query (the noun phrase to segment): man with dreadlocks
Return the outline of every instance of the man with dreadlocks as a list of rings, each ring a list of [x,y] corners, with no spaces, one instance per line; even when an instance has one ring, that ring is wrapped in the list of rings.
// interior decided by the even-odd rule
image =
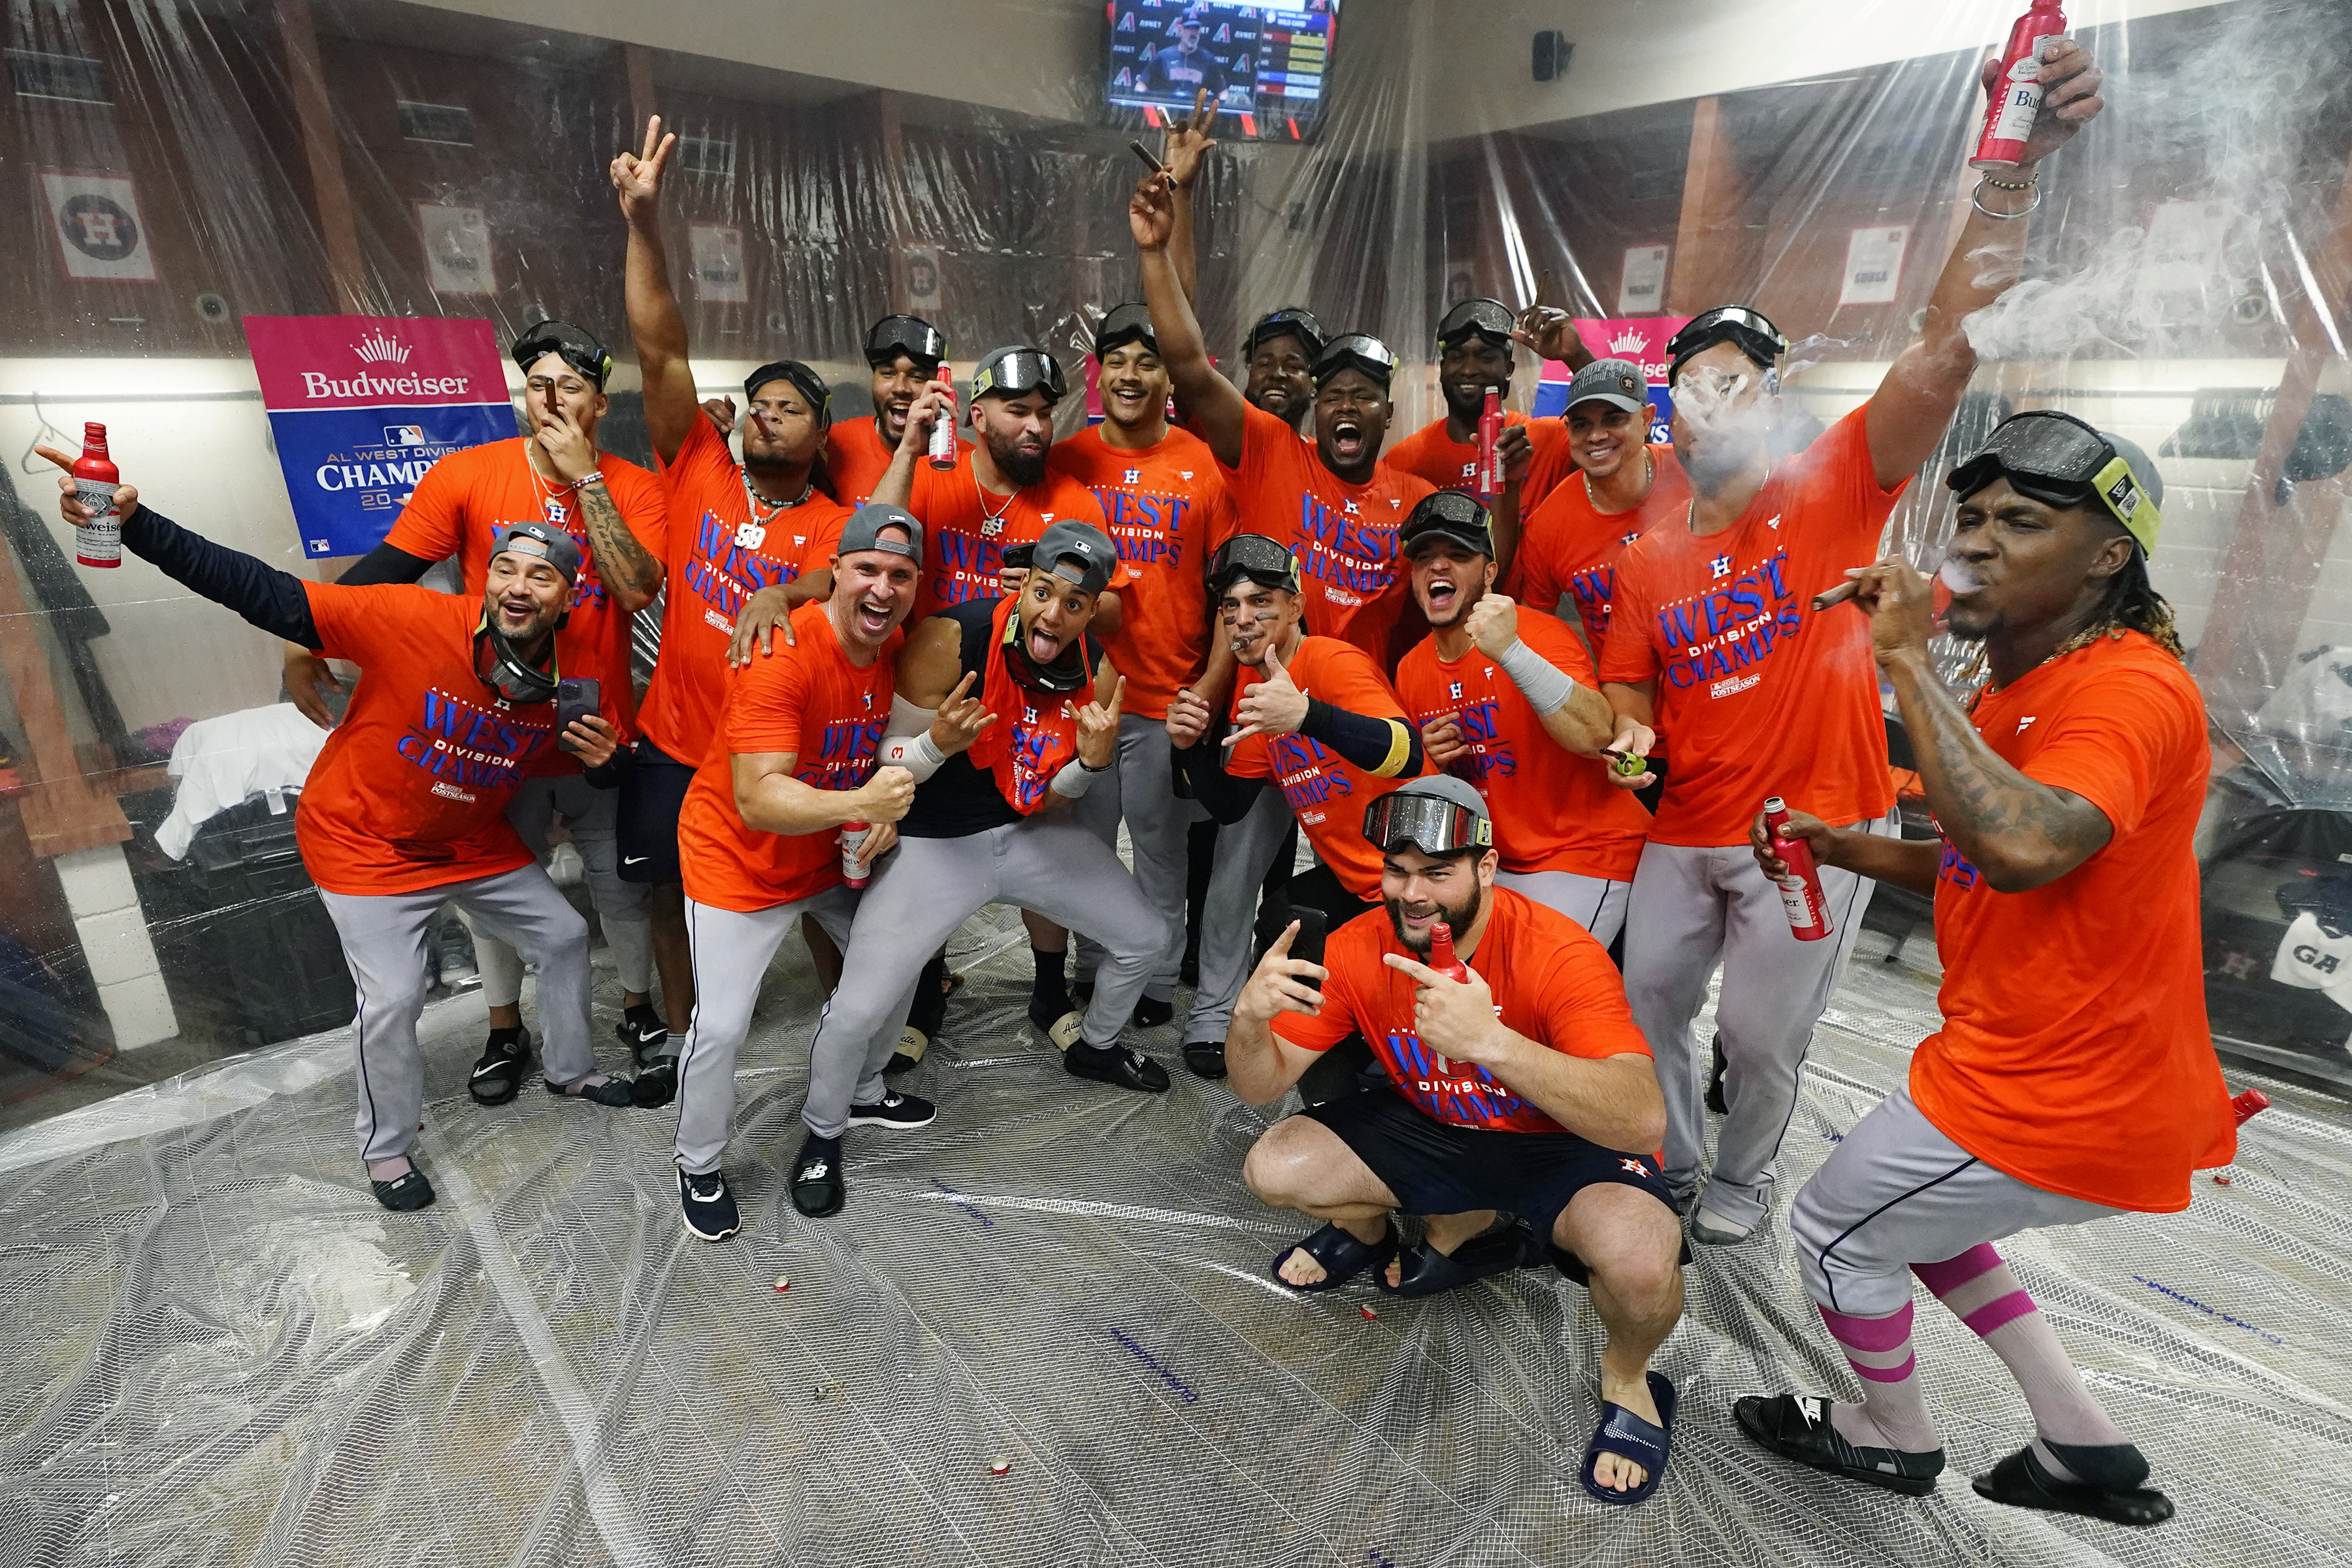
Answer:
[[[2191,844],[2209,769],[2204,708],[2146,563],[2157,542],[2162,481],[2138,447],[2051,410],[2010,418],[1946,482],[1961,499],[1941,578],[1952,593],[1946,628],[1982,647],[1990,682],[1965,707],[1942,688],[1930,659],[1931,585],[1898,556],[1851,572],[1879,667],[1894,688],[1941,837],[1906,842],[1797,818],[1790,829],[1823,862],[1934,895],[1944,1026],[1917,1046],[1907,1083],[1860,1120],[1794,1201],[1790,1222],[1807,1291],[1863,1383],[1859,1405],[1790,1394],[1741,1399],[1734,1414],[1751,1437],[1788,1458],[1851,1479],[1918,1496],[1933,1489],[1945,1459],[1912,1355],[1913,1274],[2005,1363],[2032,1412],[2034,1437],[1973,1483],[1988,1500],[2145,1526],[2169,1517],[2171,1501],[2144,1485],[2150,1467],[2087,1389],[1995,1242],[2026,1229],[2188,1207],[2192,1171],[2234,1158],[2233,1119],[2208,1029],[2201,973],[2198,868]],[[1758,818],[1753,849],[1767,877],[1789,875]]]

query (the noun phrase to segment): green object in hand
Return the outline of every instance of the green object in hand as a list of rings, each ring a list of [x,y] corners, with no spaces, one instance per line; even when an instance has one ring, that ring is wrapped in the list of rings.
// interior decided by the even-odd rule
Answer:
[[[1630,753],[1616,758],[1612,764],[1615,771],[1620,776],[1630,777],[1639,776],[1649,772],[1646,758]]]

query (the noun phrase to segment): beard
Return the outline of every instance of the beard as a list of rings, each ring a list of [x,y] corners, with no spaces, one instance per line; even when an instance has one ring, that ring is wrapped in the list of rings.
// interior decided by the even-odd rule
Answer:
[[[1484,413],[1485,398],[1487,388],[1482,386],[1464,400],[1451,384],[1441,383],[1441,394],[1450,415],[1465,423],[1475,426]],[[1501,389],[1507,394],[1507,387]]]
[[[1025,489],[1039,483],[1045,478],[1049,447],[1031,454],[1010,443],[1002,444],[992,436],[988,438],[989,452],[1000,472],[1020,488]]]
[[[1452,907],[1438,902],[1435,918],[1444,920],[1458,940],[1475,920],[1483,906],[1484,889],[1474,880],[1472,888],[1460,904]],[[1402,900],[1389,899],[1382,900],[1394,933],[1401,945],[1418,956],[1425,958],[1431,950],[1426,935],[1417,942],[1406,933]]]

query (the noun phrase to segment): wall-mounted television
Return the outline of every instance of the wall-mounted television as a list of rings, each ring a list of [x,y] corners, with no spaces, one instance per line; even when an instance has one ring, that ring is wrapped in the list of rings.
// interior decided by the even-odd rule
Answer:
[[[1297,5],[1247,5],[1225,0],[1107,0],[1106,115],[1109,123],[1123,127],[1164,127],[1172,116],[1190,111],[1197,91],[1206,86],[1223,110],[1214,133],[1223,139],[1305,142],[1313,138],[1324,112],[1339,0],[1315,0]]]

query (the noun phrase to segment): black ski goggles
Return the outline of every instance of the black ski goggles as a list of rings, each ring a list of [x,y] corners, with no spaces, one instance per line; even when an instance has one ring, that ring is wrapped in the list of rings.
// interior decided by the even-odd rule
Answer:
[[[1032,347],[1017,346],[996,349],[980,361],[971,378],[970,398],[974,401],[990,395],[1016,398],[1035,391],[1043,391],[1050,403],[1058,403],[1066,392],[1066,383],[1060,366],[1051,356]]]
[[[1385,394],[1390,386],[1398,358],[1382,341],[1368,334],[1349,333],[1332,341],[1315,360],[1314,379],[1318,387],[1339,372],[1353,368],[1371,379]]]
[[[2162,521],[2154,485],[2143,481],[2112,439],[2080,419],[2056,410],[2033,410],[2013,416],[1997,426],[1984,447],[1953,470],[1945,482],[1963,500],[2001,476],[2020,493],[2051,506],[2071,508],[2095,502],[2119,522],[2151,557]]]
[[[943,335],[929,322],[912,315],[896,314],[882,318],[870,326],[865,339],[865,352],[869,365],[877,368],[888,366],[902,355],[913,360],[925,375],[934,374],[946,352]]]
[[[490,621],[487,609],[473,638],[474,668],[479,679],[511,704],[527,705],[548,702],[555,697],[560,683],[551,635],[547,663],[544,668],[532,665]]]
[[[604,388],[614,363],[604,344],[583,330],[564,322],[548,320],[532,325],[512,343],[511,358],[527,375],[533,365],[549,353],[554,353],[602,392]]]
[[[1363,833],[1368,841],[1385,854],[1411,844],[1427,855],[1440,857],[1469,850],[1483,850],[1493,846],[1492,822],[1486,815],[1440,795],[1396,791],[1377,798],[1365,810]]]
[[[1790,349],[1789,341],[1769,320],[1758,311],[1739,305],[1712,309],[1692,319],[1668,341],[1667,353],[1670,361],[1669,382],[1675,379],[1685,360],[1719,342],[1730,342],[1759,366],[1770,370]]]
[[[1210,567],[1209,584],[1213,596],[1219,598],[1237,583],[1245,579],[1265,588],[1297,594],[1302,588],[1299,564],[1290,550],[1272,538],[1252,532],[1234,535],[1217,550]]]
[[[1114,350],[1129,343],[1139,343],[1155,357],[1159,353],[1149,305],[1139,303],[1126,303],[1116,307],[1105,317],[1096,332],[1093,344],[1093,355],[1098,363]]]
[[[1293,337],[1300,345],[1310,365],[1319,359],[1327,341],[1324,330],[1311,313],[1301,308],[1283,308],[1262,317],[1251,329],[1244,342],[1243,357],[1247,361],[1264,342],[1286,336]]]
[[[801,362],[780,361],[762,365],[745,379],[744,387],[747,405],[755,397],[760,388],[771,382],[781,379],[790,383],[808,399],[822,428],[829,428],[832,419],[829,406],[830,388],[814,370]]]
[[[1463,301],[1447,312],[1439,324],[1436,342],[1441,350],[1450,349],[1475,336],[1509,352],[1512,347],[1515,317],[1505,304],[1490,298],[1477,298]]]
[[[1400,552],[1409,560],[1416,556],[1422,544],[1442,539],[1492,559],[1494,555],[1489,514],[1475,497],[1457,490],[1441,490],[1425,497],[1416,505],[1399,531]]]

